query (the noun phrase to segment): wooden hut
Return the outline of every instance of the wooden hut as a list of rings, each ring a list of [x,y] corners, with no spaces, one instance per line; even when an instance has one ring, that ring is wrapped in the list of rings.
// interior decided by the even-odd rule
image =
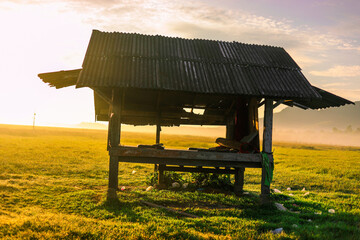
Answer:
[[[75,85],[77,88],[88,87],[94,90],[94,97],[96,120],[109,121],[108,138],[108,149],[110,158],[109,171],[109,189],[118,189],[118,162],[152,163],[158,166],[160,183],[163,181],[163,171],[179,171],[235,174],[235,191],[241,194],[245,168],[262,168],[261,199],[266,202],[269,198],[270,186],[268,181],[273,163],[272,150],[272,133],[273,109],[280,104],[314,109],[345,105],[352,102],[313,86],[307,81],[300,68],[283,48],[221,41],[176,38],[128,33],[110,33],[94,30],[92,34],[83,64],[81,69],[38,74],[40,78],[51,86],[59,88]],[[240,146],[239,152],[196,149],[188,150],[167,150],[158,145],[143,148],[122,146],[120,142],[121,124],[142,125],[156,125],[156,144],[160,143],[161,126],[198,125],[226,125],[226,138],[219,141],[225,145],[234,144]],[[263,145],[261,149],[259,142],[258,109],[261,105],[265,105],[264,118]],[[187,109],[204,109],[203,114],[197,114],[193,111],[184,111]],[[242,151],[241,144],[251,146],[251,151]]]

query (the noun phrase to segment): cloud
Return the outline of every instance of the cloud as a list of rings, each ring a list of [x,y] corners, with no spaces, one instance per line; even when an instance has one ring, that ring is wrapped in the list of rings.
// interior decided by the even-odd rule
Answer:
[[[346,66],[337,65],[337,66],[331,68],[324,71],[310,71],[310,74],[317,76],[330,77],[360,77],[360,65]]]
[[[348,84],[350,83],[340,82],[332,82],[334,83],[329,83],[321,85],[325,88],[334,87],[342,87],[350,85]]]
[[[308,26],[297,25],[288,19],[272,17],[251,13],[239,8],[229,9],[225,1],[224,7],[215,7],[207,2],[200,1],[134,0],[59,0],[54,2],[61,3],[61,11],[76,12],[82,19],[83,23],[91,28],[106,31],[136,32],[146,34],[156,34],[189,38],[200,38],[240,42],[284,47],[302,67],[309,67],[315,74],[319,74],[318,68],[323,68],[325,63],[333,65],[332,61],[340,58],[345,59],[346,52],[353,51],[360,55],[360,46],[358,42],[341,38],[342,33],[357,26],[346,21],[339,23],[338,32],[334,30],[335,34],[328,33],[328,29],[320,31]],[[42,0],[14,0],[21,3],[32,3],[46,6],[48,1]],[[341,60],[338,65],[346,65],[350,63]]]

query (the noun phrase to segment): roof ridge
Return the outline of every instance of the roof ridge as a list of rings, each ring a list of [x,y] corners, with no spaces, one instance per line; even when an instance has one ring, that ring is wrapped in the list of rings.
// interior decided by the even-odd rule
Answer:
[[[152,34],[148,34],[133,32],[123,32],[111,31],[113,32],[107,31],[102,31],[94,29],[93,28],[93,33],[95,32],[103,34],[117,34],[134,35],[150,37],[160,37],[172,39],[177,39],[193,41],[195,40],[206,41],[210,41],[226,43],[236,43],[245,45],[250,46],[258,46],[272,48],[284,49],[283,47],[270,45],[265,44],[247,43],[234,40],[232,41],[227,41],[211,39],[195,38],[189,38],[181,37],[175,36],[177,37],[162,35],[158,34],[154,35]]]

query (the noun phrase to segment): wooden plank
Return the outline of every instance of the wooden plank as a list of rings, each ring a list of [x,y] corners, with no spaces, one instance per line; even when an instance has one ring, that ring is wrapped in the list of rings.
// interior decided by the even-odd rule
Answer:
[[[166,166],[165,168],[164,166],[164,171],[168,171],[185,172],[196,172],[207,173],[226,174],[235,174],[235,170],[233,169],[229,169],[211,168],[201,168],[193,167],[175,166]]]
[[[190,117],[192,116],[181,116],[181,115],[169,117],[164,114],[162,116],[160,124],[163,126],[168,126],[191,125],[217,125],[221,126],[226,124],[224,117],[212,117],[201,115]],[[149,117],[151,116],[144,116],[140,115],[136,116],[130,115],[122,115],[122,123],[133,125],[154,125],[158,124],[157,118],[155,116]],[[107,117],[99,114],[98,119],[102,119],[106,121]]]
[[[260,154],[242,154],[238,153],[218,152],[191,151],[187,150],[171,150],[167,149],[163,150],[146,148],[141,148],[124,146],[112,147],[109,153],[117,156],[128,157],[158,158],[171,159],[197,160],[220,161],[245,162],[250,162],[257,163],[261,162],[261,158]]]
[[[251,162],[233,161],[214,160],[210,160],[202,159],[203,160],[195,159],[180,159],[172,158],[150,157],[141,157],[117,156],[119,162],[141,163],[154,164],[173,165],[192,166],[203,167],[201,166],[208,167],[242,167],[257,168],[261,168],[261,158],[259,153],[259,156],[256,156],[256,161]]]

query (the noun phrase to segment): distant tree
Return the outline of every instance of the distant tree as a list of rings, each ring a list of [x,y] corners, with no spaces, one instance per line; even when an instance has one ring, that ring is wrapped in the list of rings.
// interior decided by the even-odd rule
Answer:
[[[339,129],[335,127],[334,126],[332,130],[334,133],[338,133],[339,131]]]

